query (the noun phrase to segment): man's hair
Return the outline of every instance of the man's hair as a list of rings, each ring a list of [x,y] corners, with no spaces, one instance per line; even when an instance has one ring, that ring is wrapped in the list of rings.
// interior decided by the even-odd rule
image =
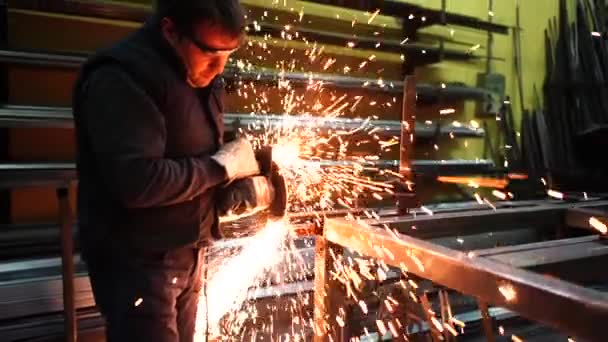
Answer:
[[[156,0],[156,14],[160,17],[167,17],[173,20],[181,34],[192,34],[194,24],[201,21],[208,21],[220,26],[227,32],[236,36],[242,34],[245,28],[245,12],[238,0]]]

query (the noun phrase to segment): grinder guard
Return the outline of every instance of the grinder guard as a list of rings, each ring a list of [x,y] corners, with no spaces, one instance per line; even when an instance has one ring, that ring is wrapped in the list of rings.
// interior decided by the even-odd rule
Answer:
[[[272,160],[272,149],[268,147],[256,152],[256,157],[260,166],[261,174],[257,176],[243,179],[233,182],[225,188],[221,190],[222,192],[218,199],[218,208],[220,212],[220,222],[231,222],[242,218],[263,215],[259,219],[265,221],[269,219],[277,220],[284,218],[286,211],[288,193],[285,178],[281,175],[279,167]]]

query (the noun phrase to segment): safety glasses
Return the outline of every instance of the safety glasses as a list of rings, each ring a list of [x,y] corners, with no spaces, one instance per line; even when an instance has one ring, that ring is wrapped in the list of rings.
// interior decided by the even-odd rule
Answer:
[[[237,47],[230,49],[219,49],[211,47],[201,42],[192,35],[185,36],[204,54],[210,56],[229,56],[240,48],[240,42]]]

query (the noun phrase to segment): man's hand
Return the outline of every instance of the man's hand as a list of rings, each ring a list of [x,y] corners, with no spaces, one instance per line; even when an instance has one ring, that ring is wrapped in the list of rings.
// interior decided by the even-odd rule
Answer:
[[[260,170],[259,165],[256,159],[252,146],[248,140],[243,138],[239,138],[223,145],[217,153],[210,157],[225,169],[229,181],[231,181],[259,174]]]
[[[229,220],[252,215],[262,210],[269,208],[275,197],[275,191],[269,179],[263,175],[237,180],[224,189],[219,190],[217,197],[217,208],[220,216],[228,217]]]

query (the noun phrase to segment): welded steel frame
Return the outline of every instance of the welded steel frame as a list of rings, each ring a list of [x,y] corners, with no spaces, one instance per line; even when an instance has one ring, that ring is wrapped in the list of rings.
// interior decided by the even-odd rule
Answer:
[[[383,217],[381,221],[371,220],[364,222],[373,225],[381,225],[383,221],[399,229],[395,222],[406,221],[400,227],[409,233],[420,231],[421,235],[416,237],[427,239],[450,235],[455,236],[479,233],[481,229],[466,230],[464,210],[475,215],[469,217],[469,227],[475,224],[485,227],[484,232],[500,230],[509,231],[519,228],[533,226],[535,230],[549,229],[550,224],[553,232],[564,212],[573,207],[590,208],[608,205],[608,201],[591,201],[580,203],[545,203],[541,201],[524,201],[520,202],[496,202],[497,212],[472,202],[467,204],[429,205],[429,209],[434,211],[434,216],[428,216],[421,210],[415,210],[416,217],[407,222],[403,217],[392,217],[397,213],[393,208],[378,212]],[[39,266],[25,265],[17,268],[24,271],[8,278],[20,280],[9,285],[1,282],[0,319],[12,319],[62,310],[60,268],[61,260],[57,258],[50,263],[44,262]],[[539,260],[538,264],[524,266],[537,270],[541,268],[551,274],[555,267],[566,263],[568,269],[576,269],[577,265],[584,264],[589,273],[601,273],[607,255],[600,256],[603,263],[590,264],[587,256],[583,255],[585,250],[569,250],[577,242],[601,242],[597,236],[589,236],[584,238],[578,238],[487,249],[476,249],[475,254],[488,257],[505,255],[506,250],[515,253],[520,250],[551,248],[561,246],[568,250],[559,260]],[[75,302],[78,309],[91,308],[94,304],[84,266],[76,254]],[[302,244],[299,251],[312,272],[315,250]],[[52,275],[41,277],[29,272],[42,267],[51,267],[58,270]],[[290,284],[288,288],[312,291],[312,281],[301,284],[297,283]],[[345,215],[349,212],[345,210],[332,213],[307,213],[309,217]],[[237,246],[247,243],[247,238],[222,242],[222,246]],[[269,294],[277,293],[275,289],[256,289],[256,295]],[[452,229],[452,234],[448,234],[444,229],[439,229],[436,236],[432,234],[434,226]],[[495,311],[504,309],[490,307],[489,312],[493,319],[507,319],[495,317]],[[292,220],[305,219],[304,213],[291,215]],[[421,228],[414,231],[408,228],[414,223]],[[308,229],[306,234],[319,233],[315,230]],[[44,296],[32,296],[27,294],[38,294],[44,291]],[[345,296],[338,290],[336,299]],[[511,220],[505,219],[504,213],[509,213]],[[478,322],[481,316],[478,317],[469,322]],[[537,224],[546,221],[547,227]],[[346,319],[348,311],[343,311]],[[79,326],[83,328],[83,323],[79,321]],[[453,227],[448,224],[456,221]],[[19,227],[26,231],[28,227]],[[339,324],[334,320],[331,324]]]
[[[571,227],[574,227],[586,230],[592,230],[594,229],[590,223],[590,220],[593,218],[604,224],[608,224],[608,204],[602,208],[572,208],[567,211],[565,216],[566,224]]]
[[[402,234],[393,235],[384,229],[361,222],[339,219],[327,219],[325,223],[323,236],[318,238],[317,243],[326,248],[317,248],[316,267],[328,274],[334,259],[328,252],[328,248],[347,248],[364,255],[382,260],[388,265],[407,268],[409,272],[465,294],[477,297],[480,302],[503,307],[516,312],[523,316],[587,341],[603,341],[605,334],[604,324],[608,318],[608,296],[604,293],[514,267],[482,257],[477,257]],[[327,287],[326,277],[322,277],[315,281],[315,303],[319,304],[315,309],[315,319],[318,324],[339,313],[339,306],[332,303],[331,292],[324,291]],[[315,338],[316,342],[339,338],[329,330],[318,330]],[[511,287],[517,295],[513,299],[507,299],[498,288],[502,286]],[[387,249],[391,254],[382,251]],[[383,249],[375,248],[382,245]]]
[[[400,192],[396,193],[397,197],[397,209],[400,214],[405,214],[411,209],[419,206],[414,187],[414,176],[412,162],[413,153],[416,130],[415,118],[417,93],[416,88],[416,78],[413,74],[405,76],[403,84],[403,96],[401,116],[400,158],[399,168],[399,172],[402,177],[403,187]]]

